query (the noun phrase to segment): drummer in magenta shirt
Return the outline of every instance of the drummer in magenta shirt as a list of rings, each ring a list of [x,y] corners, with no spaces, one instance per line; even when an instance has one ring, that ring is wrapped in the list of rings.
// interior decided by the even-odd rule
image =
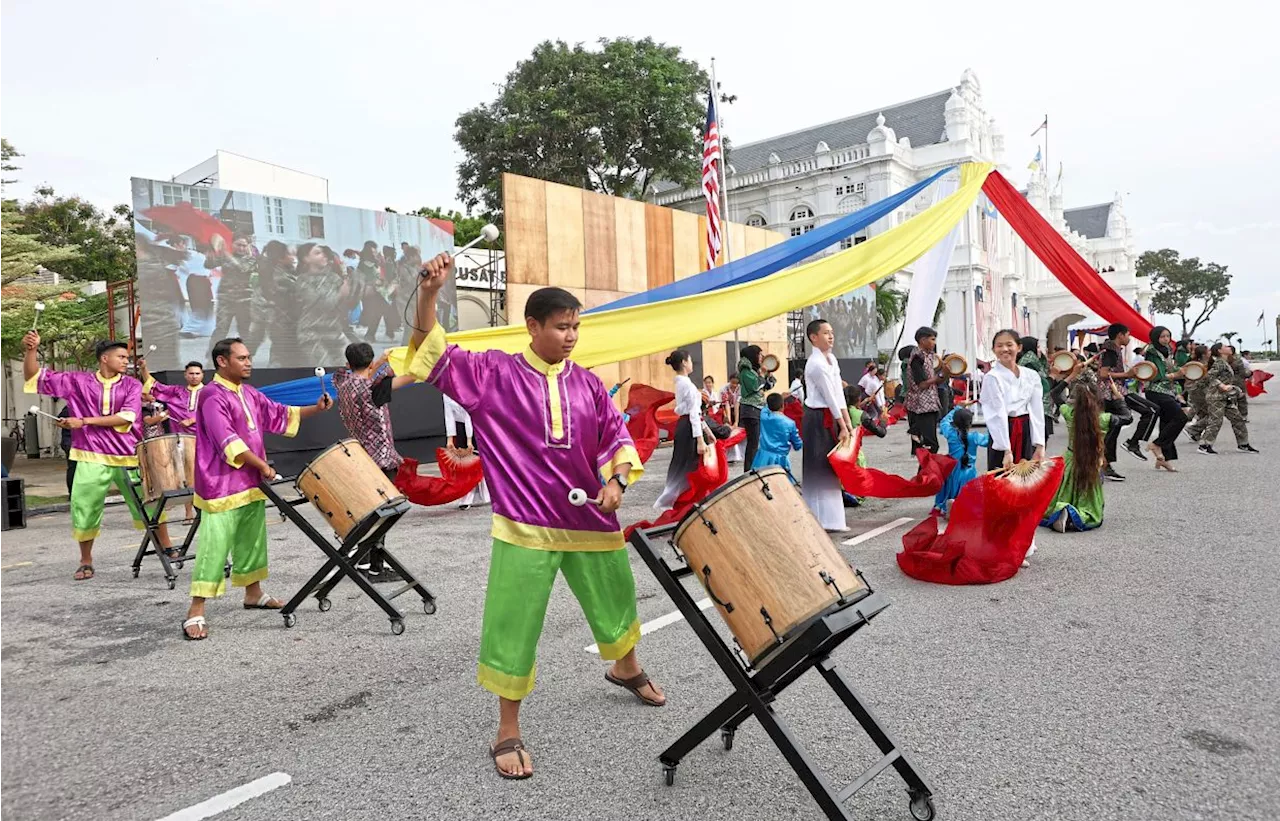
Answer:
[[[239,337],[220,340],[213,347],[212,358],[217,371],[213,381],[200,392],[196,412],[195,506],[202,511],[200,542],[191,579],[191,603],[183,628],[184,637],[194,641],[208,637],[204,600],[224,593],[224,568],[229,553],[232,557],[232,585],[245,588],[244,609],[281,609],[284,603],[262,591],[261,581],[268,577],[265,498],[258,484],[275,478],[275,470],[267,463],[264,434],[273,433],[292,437],[297,433],[301,419],[332,407],[332,399],[324,393],[316,405],[301,408],[275,403],[245,382],[252,373],[252,357]]]
[[[62,398],[67,403],[68,417],[58,421],[59,427],[72,430],[69,459],[78,463],[70,494],[73,537],[80,547],[80,565],[75,574],[75,580],[87,580],[94,576],[92,549],[101,528],[106,496],[113,483],[122,494],[138,529],[143,529],[143,518],[131,486],[137,462],[136,449],[142,432],[141,383],[125,374],[129,363],[128,348],[123,342],[99,342],[95,348],[99,368],[93,372],[61,372],[41,367],[38,358],[39,334],[33,330],[24,335],[24,392]],[[157,532],[162,549],[171,550],[167,527],[161,525]]]
[[[640,667],[634,648],[640,637],[634,583],[629,558],[615,513],[625,488],[642,474],[642,465],[620,415],[599,378],[568,359],[578,338],[580,302],[571,293],[555,287],[532,292],[525,306],[526,326],[532,338],[529,348],[515,355],[498,351],[470,352],[449,344],[436,318],[436,297],[453,270],[453,258],[443,253],[425,265],[418,300],[416,330],[410,342],[410,373],[435,385],[470,413],[493,503],[492,550],[479,653],[478,682],[501,699],[497,739],[490,751],[499,776],[513,780],[532,775],[532,761],[520,737],[519,706],[534,687],[536,649],[556,574],[563,573],[589,623],[601,658],[614,661],[606,680],[630,691],[649,706],[663,706],[666,698]],[[598,496],[600,504],[570,505],[567,494],[576,487]]]
[[[182,434],[194,434],[197,399],[204,386],[203,381],[204,373],[202,364],[194,361],[187,363],[184,372],[185,385],[170,385],[159,382],[149,373],[144,359],[138,359],[144,392],[149,393],[157,400],[164,403],[168,409],[172,432]]]

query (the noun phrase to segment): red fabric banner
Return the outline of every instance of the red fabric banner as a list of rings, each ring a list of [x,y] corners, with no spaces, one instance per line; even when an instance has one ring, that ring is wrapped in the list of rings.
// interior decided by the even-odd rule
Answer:
[[[982,584],[1000,582],[1016,574],[1030,546],[1041,517],[1056,493],[1063,474],[1063,461],[1059,456],[1038,462],[1021,462],[1009,470],[981,475],[965,484],[952,506],[945,533],[938,533],[939,516],[933,514],[902,537],[904,550],[895,557],[902,571],[913,578],[941,584]]]
[[[798,428],[802,426],[804,407],[803,403],[795,397],[791,396],[784,400],[782,412],[790,419],[795,422]]]
[[[419,476],[417,471],[419,464],[417,460],[406,458],[400,467],[393,483],[413,503],[426,506],[445,504],[461,498],[473,490],[484,477],[480,457],[469,451],[451,451],[439,447],[435,452],[442,477]]]
[[[1267,371],[1254,370],[1249,378],[1245,383],[1245,387],[1248,397],[1256,397],[1263,393],[1267,393],[1264,383],[1275,375]]]
[[[857,497],[892,498],[923,497],[936,495],[957,463],[956,459],[946,455],[930,453],[926,448],[918,448],[915,453],[919,466],[918,474],[910,479],[875,469],[857,466],[857,459],[862,443],[864,429],[858,425],[851,440],[837,446],[827,457],[845,491]]]
[[[1119,295],[1074,249],[998,171],[991,171],[983,186],[984,193],[1017,234],[1068,290],[1100,317],[1127,325],[1135,339],[1148,340],[1152,324]]]
[[[659,441],[659,424],[657,418],[657,408],[674,400],[674,393],[636,383],[629,390],[626,412],[629,418],[626,424],[628,431],[634,442],[642,464],[648,461]]]
[[[646,529],[680,521],[691,509],[730,479],[726,451],[731,447],[745,440],[746,432],[742,429],[734,429],[726,439],[716,441],[714,448],[708,450],[700,460],[698,468],[688,474],[690,486],[674,501],[673,507],[663,512],[655,521],[639,521],[627,527],[625,533],[628,538],[636,528]]]

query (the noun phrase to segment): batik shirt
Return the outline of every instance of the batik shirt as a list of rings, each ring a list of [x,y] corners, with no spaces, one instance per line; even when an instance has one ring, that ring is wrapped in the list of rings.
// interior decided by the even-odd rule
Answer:
[[[382,470],[396,470],[404,460],[395,448],[391,422],[390,405],[393,375],[389,366],[384,365],[372,378],[342,368],[335,372],[333,378],[338,397],[338,408],[343,422],[348,430],[361,444]]]
[[[571,506],[567,499],[570,489],[581,488],[593,497],[621,463],[631,464],[628,482],[636,481],[644,470],[631,438],[601,379],[571,361],[547,364],[529,349],[516,355],[499,351],[469,352],[447,342],[445,332],[437,323],[419,349],[409,348],[410,373],[431,383],[471,413],[493,503],[492,537],[524,548],[567,551],[603,551],[623,548],[625,543],[615,513],[604,514],[597,505]]]
[[[24,392],[60,398],[66,402],[70,417],[85,418],[104,416],[119,416],[127,420],[127,424],[112,428],[86,425],[71,432],[71,449],[68,455],[69,460],[123,467],[137,467],[136,447],[142,436],[141,382],[124,374],[105,379],[100,372],[60,372],[43,368],[24,384]]]
[[[924,386],[920,384],[936,375],[939,365],[938,357],[935,352],[918,349],[911,356],[907,370],[909,379],[906,400],[907,410],[913,413],[921,413],[940,412],[941,406],[936,386]]]
[[[1172,395],[1176,393],[1174,384],[1168,379],[1168,373],[1177,369],[1173,355],[1164,355],[1153,345],[1149,344],[1144,351],[1144,358],[1154,364],[1157,369],[1157,377],[1146,384],[1145,391],[1149,393],[1160,393]]]
[[[266,461],[264,433],[281,434],[290,437],[296,435],[300,422],[300,408],[275,403],[248,384],[236,385],[216,375],[214,380],[199,393],[196,414],[196,456],[194,505],[203,511],[218,512],[234,509],[266,498],[258,488],[261,475],[256,469],[244,466],[240,459],[249,451]]]
[[[204,385],[200,385],[193,388],[187,385],[170,385],[156,381],[154,377],[150,377],[143,386],[143,391],[152,395],[157,400],[166,404],[174,427],[174,432],[190,432],[189,428],[181,426],[181,422],[195,417],[198,396]]]

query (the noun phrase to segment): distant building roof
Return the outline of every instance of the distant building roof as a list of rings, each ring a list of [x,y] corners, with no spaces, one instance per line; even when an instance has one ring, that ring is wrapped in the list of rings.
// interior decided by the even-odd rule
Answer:
[[[1073,231],[1088,239],[1102,238],[1106,236],[1108,224],[1112,203],[1100,204],[1068,209],[1064,209],[1063,215],[1068,227]]]
[[[886,126],[893,129],[898,139],[908,137],[912,148],[943,142],[945,127],[945,106],[952,93],[952,88],[926,96],[854,115],[838,120],[746,144],[731,143],[729,163],[736,173],[740,174],[766,167],[771,154],[776,154],[782,163],[813,156],[820,141],[835,150],[865,143],[868,135],[876,126],[877,115],[884,114]],[[656,184],[655,188],[659,193],[679,186],[664,181]]]

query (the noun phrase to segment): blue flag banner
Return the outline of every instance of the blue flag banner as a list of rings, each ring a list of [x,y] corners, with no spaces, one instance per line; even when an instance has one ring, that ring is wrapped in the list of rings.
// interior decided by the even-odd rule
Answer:
[[[263,395],[276,402],[286,405],[305,406],[315,404],[320,398],[320,377],[311,376],[264,386],[258,388]],[[324,384],[324,391],[336,399],[336,391],[331,374],[326,373],[323,378]]]
[[[906,189],[823,226],[743,258],[695,275],[594,308],[583,313],[593,313],[653,303],[707,292],[757,280],[775,273],[812,255],[826,247],[851,236],[893,212],[954,168],[948,167]]]

